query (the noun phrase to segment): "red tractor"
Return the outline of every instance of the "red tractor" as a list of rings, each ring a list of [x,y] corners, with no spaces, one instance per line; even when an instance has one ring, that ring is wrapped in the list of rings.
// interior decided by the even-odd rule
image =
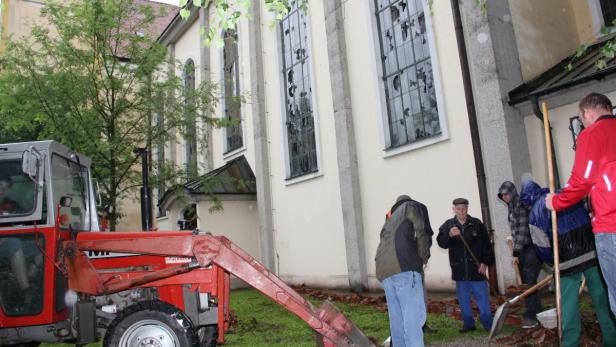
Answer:
[[[160,347],[213,346],[224,342],[224,335],[229,327],[229,289],[230,275],[236,276],[302,319],[316,332],[317,343],[327,346],[374,346],[346,317],[327,301],[319,310],[249,255],[226,238],[197,231],[141,232],[100,232],[97,219],[95,190],[92,184],[89,159],[54,141],[0,144],[0,345],[35,346],[42,342],[63,342],[81,345],[102,340],[104,346],[137,347],[156,346]]]

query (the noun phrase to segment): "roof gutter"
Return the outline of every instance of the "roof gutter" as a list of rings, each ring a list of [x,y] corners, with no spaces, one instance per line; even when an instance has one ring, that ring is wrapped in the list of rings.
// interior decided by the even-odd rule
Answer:
[[[601,79],[610,74],[616,73],[616,65],[614,65],[609,67],[595,72],[591,74],[587,75],[574,79],[568,81],[563,83],[557,84],[553,86],[535,91],[527,95],[512,99],[508,102],[512,106],[528,100],[534,103],[533,98],[537,99],[539,97],[551,94],[583,83]],[[533,109],[535,106],[533,104]]]
[[[190,13],[187,19],[185,20],[180,16],[179,11],[159,36],[157,41],[165,45],[167,45],[177,40],[199,17],[199,7],[193,5],[191,1],[182,8],[189,9]]]
[[[493,231],[489,202],[484,164],[482,152],[476,111],[467,52],[464,36],[459,0],[451,0],[456,38],[460,61],[469,123],[471,135],[476,173],[482,214],[482,220],[490,235],[492,251],[494,251]],[[495,265],[489,266],[489,280],[492,288],[498,288],[496,269]]]

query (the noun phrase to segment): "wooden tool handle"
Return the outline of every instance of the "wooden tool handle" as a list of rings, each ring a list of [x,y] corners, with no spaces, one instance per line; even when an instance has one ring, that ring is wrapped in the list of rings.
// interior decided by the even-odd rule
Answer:
[[[549,275],[539,282],[528,289],[517,297],[516,296],[516,301],[525,298],[541,288],[550,282],[554,277],[553,275]]]
[[[522,277],[520,273],[520,268],[519,264],[517,264],[513,266],[516,274],[516,282],[518,286],[523,284],[523,280]],[[513,255],[513,240],[511,239],[507,239],[507,243]]]
[[[557,214],[553,209],[551,212],[553,244],[554,272],[556,295],[556,302],[558,325],[559,345],[562,345],[562,317],[561,294],[560,281],[559,258],[559,251],[557,223]],[[554,193],[555,189],[554,177],[553,158],[551,143],[551,136],[550,127],[547,104],[544,101],[542,104],[543,118],[547,155],[549,182],[550,193]]]

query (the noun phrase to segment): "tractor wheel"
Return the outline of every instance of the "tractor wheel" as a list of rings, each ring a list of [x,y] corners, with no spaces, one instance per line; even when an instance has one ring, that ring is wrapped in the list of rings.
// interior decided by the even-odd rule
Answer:
[[[107,330],[103,343],[103,347],[193,347],[197,346],[197,339],[191,321],[182,311],[167,303],[160,301],[143,301],[125,309],[115,318]]]
[[[200,347],[217,347],[218,330],[218,326],[215,324],[212,325],[207,325],[202,327],[198,330],[199,344]]]

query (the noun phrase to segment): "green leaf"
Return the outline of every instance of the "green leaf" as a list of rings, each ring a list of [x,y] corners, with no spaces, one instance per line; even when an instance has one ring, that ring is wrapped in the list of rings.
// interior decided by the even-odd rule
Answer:
[[[193,0],[193,4],[198,7],[202,7],[203,3],[203,0]]]
[[[578,58],[582,57],[585,53],[588,47],[586,44],[583,44],[579,46],[576,52],[574,57],[577,58]]]
[[[606,26],[605,26],[601,28],[600,32],[604,35],[606,35],[610,33],[611,32],[611,28]]]
[[[482,14],[486,15],[487,13],[487,0],[475,0],[476,5],[478,6]]]
[[[596,68],[600,70],[605,69],[607,66],[607,64],[605,60],[603,59],[599,59],[595,64]]]
[[[185,20],[190,16],[190,11],[184,8],[182,8],[179,13],[181,18]]]

